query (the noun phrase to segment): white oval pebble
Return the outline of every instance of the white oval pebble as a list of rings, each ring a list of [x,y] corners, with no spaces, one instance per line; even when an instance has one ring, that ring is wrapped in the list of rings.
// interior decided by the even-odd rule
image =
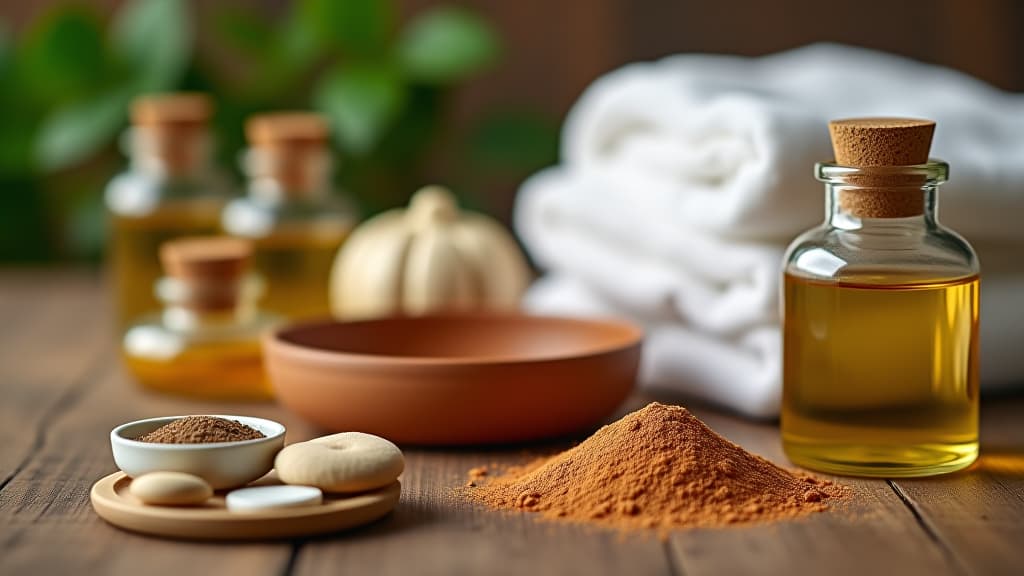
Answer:
[[[226,497],[226,505],[229,510],[235,512],[245,512],[314,505],[320,504],[323,499],[321,490],[310,486],[274,485],[243,488],[229,492]]]
[[[147,504],[156,505],[194,505],[203,503],[213,495],[213,491],[210,485],[204,479],[194,475],[180,472],[164,471],[158,471],[142,475],[133,479],[129,487],[130,494]]]

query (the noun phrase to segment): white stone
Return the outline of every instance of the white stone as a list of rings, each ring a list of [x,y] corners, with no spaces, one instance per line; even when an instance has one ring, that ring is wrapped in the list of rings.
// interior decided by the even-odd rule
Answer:
[[[226,504],[229,511],[236,512],[252,512],[273,509],[317,505],[323,502],[321,489],[310,486],[275,485],[243,488],[229,492],[226,497]]]

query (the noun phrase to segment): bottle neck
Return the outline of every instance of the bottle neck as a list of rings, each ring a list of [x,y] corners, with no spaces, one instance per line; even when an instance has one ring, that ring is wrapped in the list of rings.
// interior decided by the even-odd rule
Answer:
[[[164,325],[176,332],[194,332],[233,328],[243,325],[251,324],[257,316],[256,307],[239,305],[225,311],[214,311],[198,310],[184,306],[171,305],[165,307],[161,315]]]
[[[846,230],[913,228],[934,228],[937,224],[937,185],[927,185],[917,188],[883,191],[876,189],[863,189],[850,185],[827,182],[825,186],[826,190],[826,226]],[[897,202],[909,208],[902,210],[896,210],[890,215],[881,216],[869,210],[859,209],[860,205],[868,200],[862,198],[852,199],[858,195],[870,195],[873,194],[884,194],[904,196],[896,199],[890,197],[890,201]]]
[[[946,181],[948,174],[948,164],[938,160],[932,160],[924,165],[855,167],[843,166],[831,163],[820,163],[816,165],[816,178],[826,184],[826,225],[845,230],[905,230],[915,228],[925,229],[937,227],[937,187]]]
[[[306,201],[325,198],[330,195],[333,170],[333,162],[328,150],[324,148],[301,149],[287,148],[251,147],[244,152],[241,161],[243,171],[248,177],[248,193],[251,198],[266,202]]]
[[[123,143],[133,171],[161,179],[191,178],[209,171],[212,164],[212,139],[206,127],[134,126],[125,133]]]
[[[164,325],[173,331],[190,333],[206,331],[228,330],[253,323],[260,313],[256,305],[265,288],[260,277],[249,275],[239,279],[205,283],[198,283],[171,277],[163,277],[156,283],[156,296],[165,304],[161,316]]]

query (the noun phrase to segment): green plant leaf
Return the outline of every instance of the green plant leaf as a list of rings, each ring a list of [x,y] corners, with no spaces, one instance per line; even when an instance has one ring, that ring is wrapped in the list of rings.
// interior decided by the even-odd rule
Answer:
[[[32,163],[27,144],[31,142],[33,123],[32,115],[21,109],[20,103],[21,91],[17,87],[17,81],[15,76],[13,53],[9,32],[5,23],[0,23],[0,86],[4,87],[0,92],[0,126],[4,126],[0,133],[0,175],[5,175],[29,172]]]
[[[63,251],[69,256],[77,260],[88,259],[97,259],[102,254],[106,238],[106,206],[103,200],[103,183],[87,177],[79,180],[79,185],[74,189],[65,190],[62,211],[64,218],[61,235],[64,240]]]
[[[310,22],[311,18],[307,13],[308,9],[303,5],[295,4],[277,28],[277,33],[275,49],[277,62],[290,67],[295,70],[303,69],[315,60],[324,46],[318,34],[319,25]]]
[[[186,11],[186,3],[178,0],[131,0],[117,13],[111,28],[111,44],[116,54],[129,68],[134,78],[134,83],[139,91],[155,91],[169,89],[181,78],[189,61],[192,38],[192,32]]]
[[[212,39],[223,43],[228,59],[216,59],[208,63],[216,70],[212,77],[216,85],[216,91],[219,95],[237,99],[260,100],[270,99],[291,89],[292,78],[289,74],[297,69],[283,63],[279,55],[279,45],[282,34],[266,17],[252,10],[231,5],[221,7],[214,12],[213,22],[216,33]]]
[[[0,72],[6,70],[11,56],[12,48],[11,37],[10,32],[6,23],[0,21]]]
[[[466,157],[474,167],[484,171],[498,171],[528,173],[554,163],[557,159],[558,147],[558,127],[553,121],[537,114],[519,111],[494,112],[478,124],[467,140],[468,148]]]
[[[0,263],[19,262],[41,262],[53,257],[49,225],[48,203],[44,180],[33,174],[13,176],[0,172],[0,189],[5,190],[0,196]]]
[[[454,7],[439,7],[430,10],[417,17],[403,32],[398,44],[398,56],[407,74],[417,80],[434,83],[447,83],[483,69],[495,61],[498,55],[499,45],[496,35],[488,23],[470,11]]]
[[[304,0],[298,8],[307,30],[315,35],[321,45],[339,50],[349,55],[354,54],[360,56],[379,56],[386,52],[396,19],[392,0]]]
[[[337,69],[323,78],[314,91],[314,105],[331,118],[337,138],[345,149],[354,154],[365,154],[374,147],[402,109],[405,96],[404,87],[398,74],[388,66],[357,66]]]
[[[18,114],[14,112],[0,112],[0,126],[4,126],[0,132],[0,174],[32,174],[35,163],[35,159],[32,148],[32,144],[36,127],[36,118],[31,115]],[[0,106],[6,106],[7,102],[0,101]]]
[[[124,122],[125,112],[131,97],[131,91],[124,89],[120,89],[91,99],[73,103],[55,110],[44,119],[37,135],[35,146],[35,159],[38,166],[44,170],[56,170],[65,168],[86,158],[112,139]]]
[[[96,89],[104,79],[106,60],[99,18],[91,11],[83,7],[58,7],[44,16],[29,31],[21,48],[17,64],[20,81],[32,96],[46,105],[70,101],[89,91]]]
[[[273,48],[275,37],[274,30],[270,22],[260,14],[252,10],[230,5],[219,7],[214,14],[213,21],[218,38],[224,39],[231,47],[243,55],[254,59],[265,58]]]

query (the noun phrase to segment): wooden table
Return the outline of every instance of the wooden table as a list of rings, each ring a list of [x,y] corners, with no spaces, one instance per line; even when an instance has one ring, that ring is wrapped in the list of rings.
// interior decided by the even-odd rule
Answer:
[[[118,423],[149,416],[212,412],[242,413],[273,418],[287,424],[291,441],[313,437],[317,432],[272,404],[216,405],[144,393],[131,384],[120,366],[100,279],[91,273],[61,272],[0,272],[0,384],[4,395],[0,408],[0,574],[298,574],[630,574],[1024,574],[1024,398],[986,401],[983,410],[983,458],[967,472],[921,480],[847,480],[859,492],[851,510],[818,514],[807,520],[740,528],[680,531],[663,540],[652,537],[631,537],[588,527],[537,522],[532,515],[481,510],[461,500],[452,489],[465,483],[467,469],[482,463],[520,461],[530,450],[409,450],[402,504],[391,516],[365,529],[314,540],[227,545],[168,541],[128,533],[107,525],[92,512],[87,495],[92,482],[114,470],[106,434]],[[694,410],[719,432],[751,450],[783,463],[776,426],[749,422],[708,409]],[[631,408],[645,400],[633,398]]]

